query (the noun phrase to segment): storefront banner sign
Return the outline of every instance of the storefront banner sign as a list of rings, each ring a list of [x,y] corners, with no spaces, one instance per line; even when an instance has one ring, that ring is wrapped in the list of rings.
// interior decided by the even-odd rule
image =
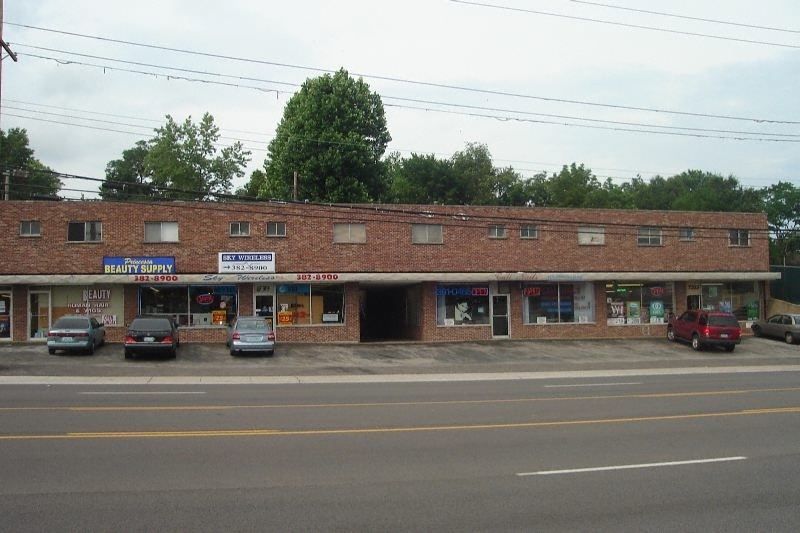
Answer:
[[[275,272],[275,254],[272,252],[223,252],[218,254],[218,269],[219,273],[270,273]]]
[[[103,257],[103,274],[127,274],[131,275],[148,274],[176,274],[175,257]]]

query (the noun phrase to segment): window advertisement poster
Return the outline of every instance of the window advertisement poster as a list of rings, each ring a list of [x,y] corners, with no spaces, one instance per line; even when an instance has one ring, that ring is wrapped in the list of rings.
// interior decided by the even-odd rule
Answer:
[[[489,324],[489,289],[488,285],[468,286],[459,286],[441,285],[436,287],[437,303],[437,324],[448,326],[475,325]]]
[[[626,322],[633,325],[640,324],[641,320],[640,306],[639,302],[633,301],[628,301],[626,307]]]
[[[653,324],[664,324],[665,307],[663,301],[657,300],[651,300],[649,305],[650,323]]]
[[[243,273],[275,273],[275,256],[274,252],[222,252],[218,254],[218,272],[234,274]]]

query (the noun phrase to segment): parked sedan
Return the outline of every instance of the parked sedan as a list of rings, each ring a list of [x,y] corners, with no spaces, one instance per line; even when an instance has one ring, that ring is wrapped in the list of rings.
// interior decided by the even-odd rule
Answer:
[[[263,352],[269,355],[274,354],[275,346],[275,334],[268,322],[262,317],[239,317],[229,331],[228,338],[226,344],[230,349],[231,355],[247,352]]]
[[[64,315],[56,320],[47,335],[47,345],[49,354],[55,354],[58,349],[65,352],[74,351],[83,351],[93,355],[96,348],[105,344],[105,328],[95,317],[84,315]]]
[[[177,328],[174,321],[168,317],[136,317],[128,327],[124,344],[124,355],[126,360],[140,354],[162,354],[175,359],[180,342]]]
[[[781,338],[788,344],[792,344],[800,341],[800,314],[776,314],[764,320],[759,320],[752,323],[751,328],[755,336],[766,336],[770,337]]]

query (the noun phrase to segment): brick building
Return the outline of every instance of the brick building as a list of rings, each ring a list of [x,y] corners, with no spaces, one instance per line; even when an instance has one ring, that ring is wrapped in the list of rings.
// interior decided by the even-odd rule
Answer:
[[[126,324],[137,314],[168,314],[179,320],[183,342],[222,342],[226,325],[237,315],[261,314],[273,322],[282,342],[355,342],[373,340],[453,341],[458,340],[643,337],[664,335],[666,317],[691,306],[733,311],[743,323],[764,315],[770,280],[778,276],[769,270],[767,223],[765,214],[415,205],[328,205],[273,202],[255,203],[164,202],[160,203],[6,201],[0,219],[0,342],[43,340],[52,321],[66,313],[90,313],[105,323],[109,340],[121,341]]]

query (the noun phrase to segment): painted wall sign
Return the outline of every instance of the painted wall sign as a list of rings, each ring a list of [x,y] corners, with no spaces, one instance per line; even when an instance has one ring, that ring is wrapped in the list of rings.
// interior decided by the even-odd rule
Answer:
[[[144,274],[151,274],[155,275],[166,274],[176,274],[175,257],[103,257],[103,274],[131,274],[135,275]]]
[[[218,273],[268,273],[275,272],[275,254],[272,252],[222,252],[218,254]]]

